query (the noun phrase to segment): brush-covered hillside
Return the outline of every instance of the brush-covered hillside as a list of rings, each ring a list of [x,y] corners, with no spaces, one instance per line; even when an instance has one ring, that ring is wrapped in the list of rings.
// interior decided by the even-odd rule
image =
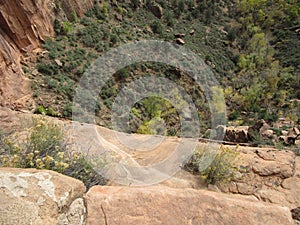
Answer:
[[[215,0],[209,1],[179,0],[161,1],[122,0],[124,1],[95,1],[94,7],[79,17],[74,10],[68,18],[61,13],[62,6],[58,0],[55,7],[56,17],[54,23],[55,37],[45,40],[43,46],[45,51],[30,63],[23,66],[24,71],[30,80],[37,113],[44,113],[51,116],[72,118],[72,102],[77,85],[84,73],[94,60],[113,48],[137,41],[146,40],[161,40],[176,43],[200,56],[211,69],[222,87],[227,107],[227,123],[233,125],[251,125],[259,119],[265,119],[270,125],[282,117],[299,124],[300,120],[300,66],[300,5],[299,1],[264,0],[238,1],[227,0],[221,1]],[[97,99],[95,111],[97,124],[111,127],[111,108],[116,96],[128,82],[150,75],[168,78],[183,88],[188,93],[196,107],[201,123],[201,136],[210,126],[210,111],[203,91],[190,76],[180,69],[160,63],[147,62],[134,64],[121,69],[106,83]],[[166,126],[162,133],[173,136],[181,130],[178,112],[170,102],[156,96],[150,96],[135,103],[132,108],[129,122],[132,133],[161,134],[160,123]]]

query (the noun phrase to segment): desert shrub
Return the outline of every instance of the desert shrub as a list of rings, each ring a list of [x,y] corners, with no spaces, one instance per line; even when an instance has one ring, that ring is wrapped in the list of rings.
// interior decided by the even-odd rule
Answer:
[[[53,65],[55,64],[50,64],[40,63],[42,64],[38,64],[37,67],[38,71],[43,74],[46,75],[51,75],[55,74],[58,70],[57,66]]]
[[[228,116],[228,119],[231,121],[236,120],[240,115],[241,114],[237,111],[235,111],[231,112]]]
[[[187,163],[185,167],[190,171],[195,172],[193,173],[201,174],[203,179],[205,180],[207,184],[219,184],[229,182],[235,178],[235,173],[237,170],[236,160],[239,153],[235,149],[231,149],[225,146],[221,146],[220,150],[217,152],[213,150],[209,150],[203,151],[196,150],[192,157]],[[204,166],[210,159],[214,158],[208,167]],[[202,168],[206,168],[203,170]]]
[[[61,53],[64,49],[59,46],[57,46],[53,44],[50,45],[46,47],[49,49],[50,49],[48,54],[50,59],[55,59],[61,55],[60,51]],[[51,50],[51,46],[53,46],[53,47]],[[55,43],[54,41],[53,43]]]
[[[268,138],[262,137],[259,132],[253,132],[251,135],[251,144],[254,146],[261,146],[259,147],[266,146],[273,146],[274,144],[274,142]]]
[[[185,1],[181,0],[178,2],[178,6],[175,8],[174,12],[175,10],[175,14],[178,19],[185,10]]]
[[[195,2],[192,0],[186,0],[185,3],[189,9],[193,8],[195,6]]]
[[[154,33],[158,34],[162,34],[163,30],[163,27],[160,21],[154,20],[156,21],[153,21],[150,25],[151,28]]]
[[[66,117],[71,117],[72,115],[72,104],[73,103],[69,102],[65,104],[63,110],[63,116]]]
[[[59,20],[57,19],[55,19],[54,22],[54,30],[56,34],[60,34],[61,30],[61,24]]]
[[[167,11],[165,15],[165,19],[168,26],[174,26],[175,22],[174,16],[172,12],[171,11]]]
[[[48,121],[42,118],[43,119],[34,119],[32,127],[26,130],[27,136],[22,138],[17,142],[16,136],[12,137],[5,135],[0,132],[0,166],[5,167],[32,168],[53,170],[83,181],[88,188],[96,184],[105,184],[106,180],[102,176],[95,172],[86,160],[83,153],[74,149],[74,145],[66,140],[63,131],[59,125]]]
[[[131,5],[133,9],[137,9],[140,5],[140,4],[139,0],[131,0]]]
[[[78,22],[78,17],[76,12],[74,11],[73,10],[71,14],[72,18],[72,21],[77,22]]]
[[[40,114],[46,115],[46,113],[47,113],[45,108],[41,105],[39,105],[35,110],[35,112],[33,113]]]
[[[63,34],[67,34],[71,32],[73,29],[73,24],[72,23],[68,21],[64,21],[62,24],[62,32]]]
[[[47,110],[47,115],[55,117],[57,116],[57,112],[51,107],[50,106]]]
[[[110,109],[112,108],[112,104],[113,104],[112,100],[109,98],[104,100],[104,105]]]
[[[86,50],[82,48],[77,48],[73,50],[70,50],[66,52],[68,61],[74,61],[78,60],[80,63],[84,61],[86,54]]]
[[[117,91],[115,87],[110,85],[110,84],[108,85],[103,87],[102,89],[101,96],[103,100],[104,98],[104,100],[108,98],[115,97],[117,95]]]
[[[162,118],[158,117],[154,117],[149,121],[144,121],[141,125],[137,130],[136,132],[139,134],[142,134],[165,135],[164,121]]]
[[[56,88],[56,90],[58,93],[62,93],[66,96],[71,100],[73,98],[73,94],[75,90],[75,82],[71,79],[65,75],[61,74],[60,74],[55,78],[57,78],[58,84]]]
[[[110,47],[112,47],[117,43],[118,39],[117,35],[114,34],[110,34]]]
[[[88,26],[92,24],[93,22],[91,19],[85,16],[83,16],[82,18],[81,16],[80,23],[81,24],[85,26]]]
[[[269,112],[269,110],[263,109],[264,110],[260,110],[258,117],[260,119],[264,119],[267,123],[276,122],[278,120],[279,116],[278,117],[277,113]]]
[[[7,167],[14,165],[17,166],[20,164],[22,164],[22,162],[19,157],[19,155],[21,151],[20,147],[12,142],[12,140],[5,135],[3,131],[0,130],[0,166]]]
[[[123,80],[129,77],[129,75],[128,70],[127,70],[124,68],[120,69],[115,75],[116,79],[119,80]]]
[[[44,106],[40,105],[36,108],[35,113],[35,114],[39,114],[53,116],[57,116],[57,114],[55,110],[51,107],[45,109]]]
[[[176,136],[177,132],[175,128],[173,127],[171,127],[168,131],[167,135],[170,136]]]
[[[87,10],[86,16],[89,17],[94,17],[98,19],[99,20],[105,20],[106,16],[106,15],[108,12],[108,7],[106,4],[101,8],[97,5],[93,7],[93,8],[88,11]]]
[[[227,37],[229,41],[233,42],[237,37],[238,29],[236,27],[232,27],[230,28],[229,28],[227,32],[228,32],[228,33]]]
[[[98,22],[93,21],[89,21],[91,22],[88,22],[85,28],[78,30],[76,34],[81,43],[86,47],[95,47],[99,42],[100,44],[103,38],[103,34],[99,27],[99,26]]]
[[[44,120],[33,120],[33,126],[28,131],[28,136],[18,145],[12,141],[12,139],[8,137],[2,138],[3,144],[10,147],[8,152],[7,150],[8,148],[2,149],[1,152],[0,165],[6,167],[36,168],[41,169],[49,169],[60,172],[64,171],[69,165],[64,157],[64,146],[62,146],[63,134],[62,130],[58,126],[54,124],[49,123]]]

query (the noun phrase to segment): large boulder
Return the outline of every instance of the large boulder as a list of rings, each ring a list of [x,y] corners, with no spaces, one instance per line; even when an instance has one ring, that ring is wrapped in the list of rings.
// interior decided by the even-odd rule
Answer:
[[[84,224],[85,214],[86,211],[82,197],[85,191],[85,187],[82,182],[52,171],[31,169],[0,168],[0,203],[0,224],[11,224],[26,225],[30,224],[41,225],[50,225],[57,224],[61,225],[65,224],[72,225],[79,225]]]
[[[227,127],[222,125],[219,125],[216,129],[217,135],[216,139],[220,140],[222,139],[227,142],[240,143],[246,143],[249,141],[248,136],[248,126],[235,126],[237,127],[231,126]]]
[[[149,7],[150,11],[154,14],[153,15],[159,19],[161,19],[163,15],[163,9],[158,3],[154,2],[153,1]]]
[[[248,141],[248,127],[246,126],[240,126],[238,127],[227,127],[226,130],[224,138],[224,141],[226,141],[238,143],[247,143]]]
[[[145,225],[168,224],[172,225],[199,224],[242,224],[264,224],[281,224],[294,224],[290,212],[288,208],[261,202],[240,196],[236,196],[202,190],[186,189],[175,189],[161,186],[143,187],[107,187],[95,186],[86,194],[87,208],[87,225],[112,224],[116,225],[121,224],[141,224]]]
[[[266,120],[260,119],[262,120],[258,120],[253,126],[249,127],[248,132],[248,136],[250,140],[254,140],[258,137],[256,136],[266,137],[270,136],[269,132],[271,131],[270,128],[270,126],[264,121]]]

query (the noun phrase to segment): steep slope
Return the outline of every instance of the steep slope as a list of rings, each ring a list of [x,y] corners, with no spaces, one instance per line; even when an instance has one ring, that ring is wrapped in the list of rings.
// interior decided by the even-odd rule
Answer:
[[[26,58],[36,54],[41,44],[46,38],[54,35],[53,25],[54,19],[59,15],[61,17],[71,18],[73,12],[80,16],[93,5],[93,0],[75,1],[64,0],[59,2],[51,0],[43,1],[22,0],[18,1],[16,0],[10,1],[0,0],[0,76],[1,80],[0,85],[0,105],[4,106],[8,106],[16,109],[20,109],[29,103],[30,95],[30,91],[29,84],[21,68],[21,64],[26,64]]]

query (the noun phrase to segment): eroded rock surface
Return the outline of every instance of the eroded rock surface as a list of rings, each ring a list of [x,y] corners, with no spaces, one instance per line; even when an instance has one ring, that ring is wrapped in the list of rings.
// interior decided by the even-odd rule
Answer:
[[[87,225],[112,224],[116,225],[121,224],[141,224],[145,225],[168,224],[176,225],[195,224],[251,224],[281,224],[294,224],[288,208],[261,202],[240,196],[230,195],[202,190],[186,189],[176,189],[165,187],[105,187],[95,186],[86,194],[87,208]]]
[[[240,195],[248,195],[249,198],[254,199],[250,204],[264,204],[264,202],[270,203],[276,207],[287,207],[290,211],[300,207],[300,157],[296,157],[293,151],[279,150],[272,148],[262,148],[244,147],[240,146],[237,150],[240,152],[238,166],[239,170],[237,179],[225,186],[218,187],[210,187],[209,190],[228,192],[224,195],[232,198],[233,193],[240,198]],[[201,177],[197,177],[190,174],[185,171],[179,171],[175,176],[159,184],[155,189],[167,190],[162,194],[148,195],[151,196],[144,202],[158,202],[157,209],[161,208],[166,213],[170,213],[164,209],[173,206],[169,204],[170,200],[164,206],[160,199],[169,199],[168,190],[178,189],[178,193],[175,191],[170,191],[181,197],[180,191],[185,192],[190,188],[202,190],[198,194],[207,189],[206,184],[201,181]],[[23,130],[25,121],[31,122],[32,117],[38,116],[27,113],[16,112],[11,110],[0,107],[0,126],[9,130],[10,132]],[[166,158],[176,145],[177,138],[166,138],[166,145],[162,145],[158,150],[141,152],[133,154],[131,158],[144,165],[148,165]],[[113,131],[102,127],[96,127],[99,135],[106,140],[106,149],[115,148],[117,147],[130,153],[129,149],[125,149],[118,141]],[[78,200],[59,215],[60,221],[71,221],[73,217],[69,217],[76,212],[80,212],[84,213],[84,209],[80,208],[81,200]],[[98,146],[89,140],[92,138],[89,131],[82,123],[76,130],[78,133],[78,138],[89,137],[81,142],[86,144],[87,149]],[[27,207],[37,207],[31,202],[25,201],[26,206],[15,204],[12,209],[7,206],[12,212],[25,211],[21,216],[25,216]],[[194,207],[199,203],[189,198],[189,190],[185,201],[187,205],[179,206],[184,210],[189,210],[191,205]],[[62,121],[56,118],[49,118],[54,122],[61,123],[67,131],[73,124],[69,121]],[[108,189],[101,189],[100,195],[104,191],[111,194],[111,190],[117,190],[117,187],[107,187]],[[134,203],[138,208],[141,203],[140,210],[145,210],[147,216],[147,207],[143,209],[143,203],[138,200]],[[195,208],[186,218],[198,215]],[[212,208],[217,207],[221,207],[217,201],[221,199],[215,199]],[[144,195],[138,191],[134,191],[132,195],[142,196]],[[28,214],[31,218],[39,215],[34,213]],[[183,200],[173,200],[181,205]],[[128,212],[119,210],[122,215]],[[146,193],[149,193],[151,189],[146,188]],[[137,138],[144,138],[144,136],[137,135]],[[111,207],[104,204],[104,209]],[[109,185],[119,185],[113,182]],[[229,212],[223,211],[224,216]],[[153,214],[160,214],[154,210]],[[4,199],[3,202],[12,201]],[[127,187],[118,187],[123,188],[127,191]],[[119,201],[123,201],[119,195]],[[23,199],[25,197],[14,197]],[[254,208],[253,211],[261,208]],[[125,198],[125,202],[130,200]],[[213,193],[217,195],[221,193]],[[105,198],[101,195],[105,199],[102,201],[106,202]],[[200,204],[198,208],[203,206]],[[80,219],[80,216],[75,217]],[[160,218],[164,216],[160,215]]]
[[[52,171],[31,169],[0,168],[0,203],[0,224],[13,224],[26,225],[30,224],[41,225],[49,225],[58,224],[79,225],[84,224],[85,214],[85,207],[82,197],[85,191],[85,188],[82,182]]]
[[[239,169],[238,177],[232,182],[230,184],[221,186],[222,191],[242,194],[247,195],[254,195],[260,200],[277,204],[288,207],[291,209],[300,207],[300,157],[296,157],[294,152],[286,150],[280,150],[269,148],[258,148],[240,147],[240,152],[238,165]]]

